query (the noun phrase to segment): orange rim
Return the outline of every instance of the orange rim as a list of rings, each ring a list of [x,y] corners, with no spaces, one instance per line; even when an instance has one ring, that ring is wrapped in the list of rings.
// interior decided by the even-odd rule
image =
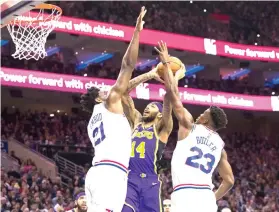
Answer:
[[[50,9],[48,10],[54,9],[58,11],[59,12],[58,16],[61,16],[62,14],[62,10],[61,8],[57,6],[52,4],[47,4],[43,3],[38,5],[36,5],[33,9],[32,7],[32,11],[34,9]],[[15,20],[11,21],[7,24],[5,25],[18,23],[20,22],[22,23],[27,22],[25,23],[30,22],[37,23],[45,21],[43,20],[37,20],[23,21],[25,20],[18,21]]]

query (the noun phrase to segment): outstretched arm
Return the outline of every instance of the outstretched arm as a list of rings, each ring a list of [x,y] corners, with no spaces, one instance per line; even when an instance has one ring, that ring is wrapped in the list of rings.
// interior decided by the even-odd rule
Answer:
[[[227,158],[227,154],[225,150],[223,150],[222,153],[220,161],[218,167],[218,171],[223,181],[222,182],[218,189],[215,193],[216,199],[217,200],[221,199],[233,186],[234,184],[234,178],[231,166],[230,165]]]
[[[192,116],[187,109],[184,108],[179,96],[178,84],[173,75],[173,73],[169,66],[169,60],[168,62],[169,57],[167,48],[166,43],[160,42],[159,43],[159,49],[155,48],[158,53],[163,64],[165,85],[167,93],[169,93],[170,101],[171,101],[174,113],[179,122],[179,124],[187,129],[191,129],[193,124],[193,118]],[[180,71],[185,73],[185,69],[183,70],[181,69]],[[180,75],[180,72],[176,73]]]
[[[172,110],[171,101],[169,95],[169,93],[166,93],[164,97],[163,105],[162,118],[160,122],[158,127],[160,131],[159,132],[159,136],[161,141],[167,144],[168,138],[173,128]]]
[[[132,97],[127,94],[122,97],[122,103],[124,112],[127,117],[127,118],[129,121],[131,128],[134,129],[134,128],[141,120],[142,116],[140,112],[135,108],[134,102],[132,98]]]
[[[136,28],[135,28],[133,36],[131,41],[123,58],[121,68],[119,75],[115,84],[113,85],[106,102],[110,109],[110,105],[121,101],[121,98],[123,95],[127,90],[129,83],[130,78],[131,80],[132,73],[136,65],[137,59],[138,58],[139,44],[140,31],[142,30],[143,26],[144,23],[143,18],[146,12],[145,7],[141,7],[141,12],[137,20]],[[118,111],[112,111],[115,112],[120,112]]]
[[[154,68],[150,71],[144,74],[138,76],[129,81],[128,90],[127,88],[127,93],[130,93],[130,91],[137,87],[140,84],[147,81],[152,79],[156,79],[158,81],[162,83],[164,83],[164,82],[160,77],[157,72],[157,68],[158,67]]]
[[[125,113],[130,122],[131,126],[134,127],[141,119],[141,115],[139,111],[137,111],[134,105],[133,99],[129,96],[130,91],[137,87],[138,85],[151,79],[155,79],[161,82],[163,82],[157,72],[157,68],[155,68],[150,71],[146,73],[136,77],[131,80],[130,79],[129,85],[127,91],[123,96],[122,99],[122,103],[124,110]]]

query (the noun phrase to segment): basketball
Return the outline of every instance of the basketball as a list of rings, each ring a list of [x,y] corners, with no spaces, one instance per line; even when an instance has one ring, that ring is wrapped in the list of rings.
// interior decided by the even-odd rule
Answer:
[[[182,63],[180,59],[176,57],[170,57],[168,62],[170,62],[169,64],[171,69],[173,72],[174,75],[182,66]],[[157,66],[158,68],[158,73],[159,75],[163,80],[164,76],[163,69],[163,65],[161,61]]]

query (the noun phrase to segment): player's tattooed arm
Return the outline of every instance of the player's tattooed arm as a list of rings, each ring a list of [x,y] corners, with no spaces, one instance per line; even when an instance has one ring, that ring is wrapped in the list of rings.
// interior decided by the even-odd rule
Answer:
[[[159,50],[155,46],[155,49],[159,54],[161,61],[162,61],[164,70],[163,71],[164,73],[165,85],[167,93],[169,93],[170,101],[171,101],[174,113],[179,122],[179,125],[189,130],[192,129],[193,123],[193,118],[192,116],[187,109],[185,109],[180,99],[178,87],[178,84],[173,75],[173,73],[168,63],[169,57],[168,51],[166,43],[162,42],[158,42],[159,46]],[[176,76],[179,78],[181,74],[181,73],[185,73],[185,69],[182,69],[176,72]]]
[[[169,93],[166,93],[164,97],[163,105],[162,118],[158,125],[158,129],[160,140],[165,143],[168,141],[168,138],[173,128],[172,110],[171,102],[169,97]]]
[[[130,93],[130,91],[137,87],[140,84],[152,79],[156,79],[158,81],[162,83],[164,83],[164,82],[160,77],[158,74],[157,69],[157,67],[148,72],[144,74],[138,76],[129,81],[128,90],[127,88],[127,93]]]
[[[135,88],[141,83],[145,82],[151,79],[155,79],[160,82],[164,83],[164,82],[160,77],[157,72],[157,68],[155,68],[150,71],[146,73],[134,78],[131,81],[130,79],[129,85],[127,91],[123,96],[122,99],[122,103],[124,111],[124,112],[129,120],[130,124],[132,128],[140,122],[142,117],[139,111],[137,111],[134,105],[133,99],[129,96],[130,91]]]
[[[141,121],[142,116],[138,110],[136,110],[133,99],[127,94],[122,97],[122,103],[125,115],[127,116],[127,120],[128,119],[132,129]]]
[[[139,17],[138,17],[136,25],[132,39],[127,49],[122,61],[120,73],[119,74],[115,84],[113,85],[109,95],[108,98],[108,104],[113,103],[119,102],[119,101],[123,95],[127,90],[129,84],[129,80],[130,80],[138,58],[139,44],[140,32],[143,28],[144,23],[143,19],[146,13],[145,7],[142,7],[141,10]]]
[[[218,171],[222,179],[222,183],[221,184],[215,193],[216,200],[218,200],[220,199],[233,187],[234,183],[234,178],[231,166],[228,161],[227,154],[225,150],[222,151],[222,152],[220,161],[218,165]]]

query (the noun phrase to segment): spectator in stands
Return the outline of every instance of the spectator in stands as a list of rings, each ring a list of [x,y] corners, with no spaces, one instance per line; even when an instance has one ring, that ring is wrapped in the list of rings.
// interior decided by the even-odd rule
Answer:
[[[71,210],[67,211],[70,212],[86,212],[87,210],[86,200],[85,195],[85,191],[83,190],[78,190],[74,195],[75,203],[75,207]]]
[[[165,199],[163,202],[163,206],[164,212],[171,212],[171,200],[169,199]]]
[[[131,18],[131,14],[135,13],[143,5],[145,5],[150,15],[146,21],[146,28],[166,31],[170,32],[210,38],[254,45],[255,41],[258,45],[277,46],[279,41],[277,34],[279,27],[278,15],[279,8],[277,2],[270,2],[268,5],[263,2],[240,2],[237,6],[232,2],[227,1],[223,2],[188,2],[186,8],[184,2],[110,2],[71,2],[71,3],[61,1],[53,3],[62,7],[64,15],[112,23],[128,25],[134,25]],[[125,9],[129,6],[129,10]],[[75,8],[74,10],[69,8]]]
[[[270,211],[274,212],[278,209],[279,195],[279,172],[276,168],[279,160],[278,154],[279,144],[275,138],[263,137],[255,133],[235,133],[231,134],[223,134],[222,137],[226,144],[226,149],[235,174],[236,180],[233,190],[217,203],[221,209],[229,208],[232,211]],[[84,174],[80,176],[72,176],[68,173],[64,173],[72,179],[67,181],[68,189],[64,188],[61,184],[60,179],[54,182],[41,174],[33,164],[31,160],[23,161],[21,167],[17,170],[1,170],[2,199],[1,200],[3,207],[9,210],[16,207],[19,201],[21,208],[37,208],[48,209],[53,208],[57,204],[66,211],[74,207],[74,201],[72,194],[84,186]],[[86,121],[80,118],[67,115],[65,118],[62,114],[55,114],[56,122],[50,121],[53,119],[46,113],[32,112],[24,113],[18,111],[16,112],[21,118],[17,120],[12,118],[15,114],[7,114],[2,117],[2,121],[11,126],[22,126],[24,130],[16,137],[23,142],[26,135],[30,136],[32,128],[28,128],[29,122],[27,117],[33,117],[29,120],[31,124],[35,120],[40,120],[43,124],[38,126],[34,132],[42,132],[47,127],[48,136],[52,137],[57,134],[56,139],[53,140],[56,144],[59,137],[62,148],[58,145],[54,145],[46,144],[44,135],[41,143],[35,141],[41,137],[33,133],[33,137],[29,140],[32,148],[45,154],[47,148],[53,149],[54,154],[57,150],[62,151],[65,146],[72,146],[73,149],[82,148],[78,145],[85,141],[87,136],[83,130],[86,125]],[[164,170],[161,175],[163,183],[162,187],[163,199],[169,199],[172,192],[172,187],[171,174],[170,170]],[[176,143],[176,133],[173,133],[164,152],[165,159],[170,159]],[[67,128],[70,130],[66,133],[72,133],[81,132],[79,137],[67,134],[74,138],[70,143],[60,132]],[[8,131],[2,130],[2,135],[17,135],[12,131]],[[213,182],[218,187],[220,180],[219,176],[215,176]],[[85,172],[90,165],[86,165]],[[42,204],[38,204],[40,199]],[[16,130],[22,129],[18,127]],[[52,157],[52,154],[47,155]],[[58,128],[58,130],[52,130]]]

